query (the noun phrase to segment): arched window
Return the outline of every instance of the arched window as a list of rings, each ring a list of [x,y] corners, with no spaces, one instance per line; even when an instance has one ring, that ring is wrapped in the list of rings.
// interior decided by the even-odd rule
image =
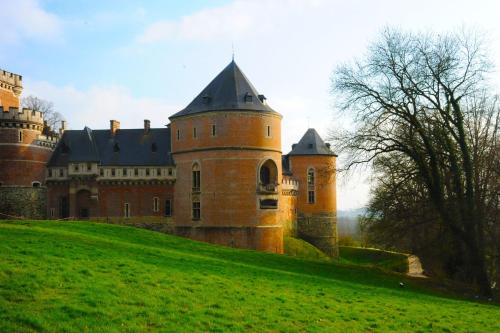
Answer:
[[[313,168],[309,168],[307,172],[307,192],[308,190],[307,202],[310,204],[314,204],[315,202],[315,171]]]
[[[269,159],[264,163],[261,166],[259,172],[260,183],[264,185],[273,184],[277,184],[277,167],[274,161]]]
[[[37,181],[33,181],[32,183],[32,187],[40,187],[41,186],[41,182]]]
[[[195,163],[192,168],[192,191],[195,192],[200,192],[201,182],[201,175],[200,168],[198,163]]]

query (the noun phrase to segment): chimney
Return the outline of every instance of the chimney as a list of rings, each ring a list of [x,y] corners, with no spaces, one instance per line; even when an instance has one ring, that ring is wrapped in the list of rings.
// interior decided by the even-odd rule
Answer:
[[[147,134],[149,133],[150,129],[150,120],[144,119],[144,133]]]
[[[65,120],[61,120],[61,125],[59,129],[60,136],[62,136],[62,135],[66,129],[66,122]]]
[[[120,129],[120,122],[116,120],[110,120],[110,128],[111,134],[113,137],[116,133],[116,131]]]

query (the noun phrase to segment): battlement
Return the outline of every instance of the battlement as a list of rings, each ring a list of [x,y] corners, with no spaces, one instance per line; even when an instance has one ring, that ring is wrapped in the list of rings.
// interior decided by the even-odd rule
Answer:
[[[22,82],[22,76],[17,74],[16,74],[3,70],[0,69],[0,89],[3,88],[3,89],[12,91],[17,97],[19,97],[23,89]]]
[[[3,106],[0,106],[0,121],[4,122],[6,121],[21,122],[25,122],[36,123],[42,126],[44,122],[43,119],[43,114],[39,111],[34,111],[30,109],[26,108],[22,108],[20,112],[18,108],[13,107],[9,107],[9,110],[4,110]]]

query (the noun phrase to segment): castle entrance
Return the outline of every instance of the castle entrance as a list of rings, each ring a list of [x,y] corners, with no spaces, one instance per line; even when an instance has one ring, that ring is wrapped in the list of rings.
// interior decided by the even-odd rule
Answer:
[[[86,190],[81,190],[76,193],[76,213],[79,219],[87,219],[90,217],[90,213],[92,206],[91,195],[90,191]]]

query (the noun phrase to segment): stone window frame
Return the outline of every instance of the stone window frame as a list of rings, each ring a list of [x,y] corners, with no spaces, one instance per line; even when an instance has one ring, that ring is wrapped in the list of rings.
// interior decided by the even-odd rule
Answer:
[[[32,185],[33,188],[36,188],[41,187],[42,183],[39,181],[32,181],[31,185]]]
[[[192,172],[192,177],[191,182],[192,188],[192,192],[197,193],[201,192],[201,165],[199,161],[194,161],[191,168]]]
[[[193,127],[193,138],[196,139],[198,138],[197,127],[195,127],[197,126]]]
[[[306,178],[307,192],[307,203],[310,204],[315,204],[316,202],[315,188],[316,182],[316,171],[314,167],[311,166],[307,168]]]
[[[167,217],[171,217],[172,215],[172,199],[169,198],[165,200],[165,210],[164,215]],[[167,204],[168,201],[168,206]],[[168,207],[169,209],[166,208]]]
[[[131,203],[125,202],[123,208],[124,206],[124,218],[129,218],[131,217],[131,213],[130,204]]]
[[[126,168],[122,168],[122,177],[127,177],[128,176],[127,169]]]
[[[192,203],[192,220],[197,221],[201,220],[201,202],[198,200],[193,200]]]
[[[159,197],[153,197],[153,212],[159,212],[160,210],[160,204],[159,204],[160,202]]]
[[[216,124],[212,124],[211,127],[211,137],[216,137],[217,135],[217,129]]]

